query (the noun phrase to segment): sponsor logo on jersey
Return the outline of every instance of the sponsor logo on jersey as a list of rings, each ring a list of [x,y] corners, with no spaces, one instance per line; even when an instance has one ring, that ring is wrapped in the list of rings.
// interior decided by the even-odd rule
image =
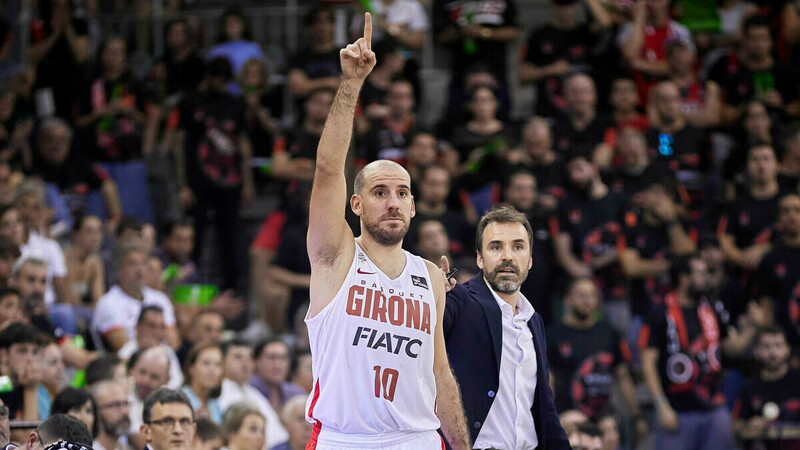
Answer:
[[[424,277],[413,275],[411,275],[412,282],[414,286],[423,288],[428,289],[427,279]]]

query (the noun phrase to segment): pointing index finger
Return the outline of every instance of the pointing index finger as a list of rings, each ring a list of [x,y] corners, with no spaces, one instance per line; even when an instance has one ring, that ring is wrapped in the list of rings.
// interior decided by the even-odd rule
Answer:
[[[367,48],[371,51],[372,31],[372,20],[370,12],[366,12],[365,15],[364,36],[363,36],[367,43]]]

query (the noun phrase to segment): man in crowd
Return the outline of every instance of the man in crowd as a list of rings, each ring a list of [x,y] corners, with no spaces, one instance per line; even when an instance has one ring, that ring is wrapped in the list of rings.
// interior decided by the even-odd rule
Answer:
[[[539,203],[542,208],[548,211],[553,211],[557,206],[557,200],[564,197],[566,181],[564,174],[563,158],[552,149],[552,133],[546,120],[538,115],[530,119],[523,129],[522,136],[523,157],[522,162],[533,174],[537,182],[537,187],[540,192]]]
[[[404,80],[397,80],[391,83],[386,98],[388,109],[387,117],[372,121],[369,125],[369,129],[359,141],[362,148],[359,157],[362,161],[361,165],[377,159],[387,159],[402,163],[405,159],[405,149],[410,144],[411,138],[418,129],[418,124],[414,110],[415,106],[414,88],[411,82]]]
[[[183,385],[183,375],[180,362],[173,349],[167,345],[167,328],[164,319],[164,311],[158,306],[150,305],[142,308],[136,327],[136,339],[129,340],[116,354],[123,360],[130,360],[133,354],[140,350],[146,350],[155,347],[160,347],[167,355],[169,359],[169,373],[168,375],[169,387],[177,389]],[[141,396],[142,400],[146,396]]]
[[[68,448],[92,450],[91,446],[93,441],[90,430],[82,421],[68,414],[55,414],[39,424],[35,431],[31,432],[23,447],[27,450],[35,450]],[[68,447],[64,445],[70,445],[73,447]],[[54,444],[58,444],[52,447],[50,446]]]
[[[288,432],[281,424],[277,413],[268,400],[255,388],[248,383],[253,374],[254,368],[253,349],[246,341],[235,339],[222,345],[224,360],[225,377],[222,382],[219,400],[221,409],[226,410],[232,405],[241,402],[248,402],[255,406],[267,420],[265,429],[268,449],[288,441]]]
[[[800,388],[796,381],[800,375],[797,370],[790,367],[791,350],[784,331],[779,327],[772,326],[761,329],[757,335],[754,355],[760,366],[758,374],[742,391],[733,409],[734,427],[739,438],[747,439],[761,436],[773,425],[795,423],[800,422],[800,412],[796,406],[800,401]]]
[[[194,413],[189,400],[182,391],[162,387],[151,393],[145,400],[142,416],[143,424],[140,431],[145,437],[147,444],[146,450],[191,450],[196,428]]]
[[[163,242],[161,247],[158,252],[164,268],[166,269],[172,264],[177,265],[177,273],[173,279],[169,280],[171,287],[175,284],[194,284],[198,282],[199,278],[196,264],[192,257],[195,242],[194,238],[195,233],[193,221],[186,219],[171,222],[164,227],[163,234]]]
[[[253,354],[255,361],[254,375],[250,379],[250,385],[260,392],[262,396],[268,400],[274,410],[278,411],[290,398],[296,395],[305,395],[305,391],[299,386],[288,381],[290,358],[289,348],[284,342],[276,338],[271,338],[261,342],[255,347]]]
[[[448,354],[460,388],[474,448],[531,448],[568,449],[569,444],[556,414],[549,382],[544,326],[541,318],[519,289],[533,264],[531,253],[532,230],[526,217],[512,208],[502,207],[486,213],[479,223],[476,242],[478,265],[482,272],[470,281],[454,288],[449,292],[443,322]]]
[[[9,377],[12,384],[12,390],[0,394],[0,398],[9,411],[10,420],[36,421],[45,418],[50,412],[39,411],[39,386],[41,377],[40,354],[43,343],[39,331],[32,326],[20,323],[13,323],[0,332],[0,359],[5,362],[1,374]]]
[[[130,425],[130,432],[132,436],[138,434],[142,423],[142,414],[145,398],[161,386],[167,386],[171,380],[170,373],[172,365],[168,356],[162,347],[152,347],[135,352],[128,361],[128,375],[132,380],[132,388],[128,396]]]
[[[128,341],[137,339],[136,325],[143,307],[150,305],[158,306],[163,310],[166,329],[167,342],[172,348],[177,348],[180,342],[175,324],[175,317],[172,303],[165,294],[145,286],[146,253],[139,247],[129,247],[120,250],[117,261],[118,284],[113,287],[99,300],[95,309],[92,330],[98,347],[104,347],[116,352],[120,350]]]
[[[646,137],[642,132],[632,127],[626,127],[619,132],[617,139],[617,147],[621,162],[620,166],[613,169],[608,175],[608,183],[612,192],[630,197],[644,190],[654,181],[662,178],[667,173],[653,163],[648,153]]]
[[[129,450],[128,438],[131,422],[129,410],[128,394],[123,386],[111,380],[105,380],[94,384],[91,388],[97,410],[97,417],[100,422],[98,434],[95,438],[93,446],[95,450]]]
[[[225,319],[220,313],[214,310],[206,308],[202,309],[192,316],[188,328],[188,332],[184,333],[185,337],[176,353],[180,361],[184,361],[189,352],[193,346],[206,344],[219,345],[222,339],[222,333],[225,328]]]
[[[559,152],[568,156],[580,151],[591,152],[592,160],[599,168],[604,169],[609,167],[613,151],[609,141],[608,132],[611,125],[606,116],[597,114],[597,93],[594,80],[588,75],[583,73],[578,73],[570,76],[564,81],[565,101],[565,112],[556,117],[553,127],[553,136],[554,148]]]

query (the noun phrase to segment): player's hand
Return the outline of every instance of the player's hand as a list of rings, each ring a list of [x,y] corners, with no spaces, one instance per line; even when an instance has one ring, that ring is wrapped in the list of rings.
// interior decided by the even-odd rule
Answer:
[[[457,285],[457,281],[454,277],[448,280],[447,278],[447,274],[450,270],[450,266],[449,261],[446,256],[442,255],[440,259],[440,267],[442,275],[445,282],[445,289],[447,293]]]
[[[364,36],[355,42],[340,50],[340,60],[344,79],[363,81],[369,74],[376,64],[376,57],[374,53],[371,49],[372,31],[372,18],[369,12],[365,14]]]

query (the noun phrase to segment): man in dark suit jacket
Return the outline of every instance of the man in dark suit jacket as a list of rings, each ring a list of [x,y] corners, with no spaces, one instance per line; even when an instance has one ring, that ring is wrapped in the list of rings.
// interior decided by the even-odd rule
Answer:
[[[571,449],[555,409],[549,381],[544,322],[519,290],[531,267],[531,227],[526,217],[512,208],[504,207],[488,212],[479,223],[476,244],[478,251],[477,261],[482,273],[466,283],[455,287],[448,293],[443,325],[449,359],[460,388],[468,425],[475,448],[500,448],[552,450]]]

